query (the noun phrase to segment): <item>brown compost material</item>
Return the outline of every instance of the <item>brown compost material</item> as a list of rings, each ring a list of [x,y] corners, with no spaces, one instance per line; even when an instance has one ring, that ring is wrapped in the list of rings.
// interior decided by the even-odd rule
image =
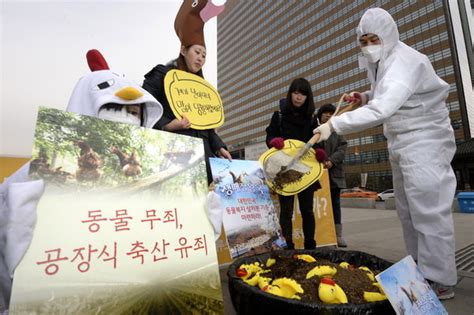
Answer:
[[[276,188],[281,190],[286,185],[299,180],[303,177],[304,173],[291,169],[287,170],[283,166],[281,170],[275,175],[274,181]]]
[[[318,249],[314,250],[283,250],[240,259],[231,264],[228,269],[229,289],[234,307],[239,314],[395,314],[388,300],[368,303],[363,300],[363,291],[377,291],[363,270],[353,270],[341,268],[338,263],[345,261],[354,266],[365,266],[369,268],[375,273],[379,273],[392,265],[390,262],[366,253],[355,251]],[[269,275],[272,279],[283,277],[294,279],[302,286],[304,293],[300,295],[301,300],[289,299],[270,294],[248,284],[241,280],[236,274],[237,269],[243,264],[250,264],[257,261],[265,265],[268,258],[276,258],[276,263],[269,268],[264,268],[271,270]],[[317,265],[327,265],[335,267],[337,271],[333,278],[346,293],[349,303],[345,304],[323,304],[318,298],[318,290],[320,278],[316,276],[306,280],[306,273]],[[293,257],[300,254],[308,254],[316,258],[316,262],[309,263]]]

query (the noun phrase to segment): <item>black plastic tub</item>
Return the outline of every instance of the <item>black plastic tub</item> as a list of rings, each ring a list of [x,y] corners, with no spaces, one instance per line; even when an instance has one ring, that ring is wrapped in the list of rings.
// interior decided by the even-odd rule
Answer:
[[[391,314],[396,314],[388,300],[377,302],[358,304],[325,304],[305,303],[295,300],[284,298],[264,292],[257,287],[253,287],[247,284],[236,275],[236,270],[243,264],[249,264],[257,261],[264,264],[271,255],[270,253],[266,253],[250,257],[245,257],[237,260],[230,265],[227,274],[228,276],[229,290],[233,305],[238,314],[257,314],[261,315],[272,314],[378,314],[382,315]],[[279,255],[290,257],[295,254],[308,254],[337,263],[344,261],[357,266],[366,266],[371,269],[384,270],[393,264],[378,257],[363,252],[338,250],[317,249],[315,250],[287,250],[278,252]]]

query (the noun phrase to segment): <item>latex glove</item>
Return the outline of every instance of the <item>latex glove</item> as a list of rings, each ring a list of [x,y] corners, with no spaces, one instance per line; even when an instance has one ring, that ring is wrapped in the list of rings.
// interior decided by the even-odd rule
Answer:
[[[332,132],[331,124],[328,122],[321,125],[313,130],[313,134],[320,133],[320,137],[317,143],[319,143],[328,139],[330,136]]]
[[[274,137],[269,143],[270,147],[274,147],[276,149],[280,150],[284,148],[284,139],[281,137]]]
[[[207,201],[208,217],[213,227],[214,231],[215,241],[220,237],[222,224],[223,220],[223,206],[221,201],[221,197],[216,193],[214,191],[210,191],[207,196]]]
[[[321,148],[316,148],[315,152],[316,160],[321,163],[325,161],[327,158],[327,156],[325,150]]]
[[[350,93],[349,94],[349,95],[344,98],[344,101],[352,105],[353,104],[355,104],[357,106],[358,106],[364,103],[364,97],[360,92],[354,91]]]

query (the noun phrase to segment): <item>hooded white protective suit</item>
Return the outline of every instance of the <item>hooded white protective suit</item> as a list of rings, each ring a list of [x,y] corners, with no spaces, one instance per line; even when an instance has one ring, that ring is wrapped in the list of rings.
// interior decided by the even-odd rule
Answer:
[[[30,181],[28,176],[29,162],[0,184],[0,315],[8,309],[13,275],[15,269],[26,252],[32,239],[34,227],[36,223],[36,208],[44,189],[44,184],[43,180]],[[144,104],[143,126],[152,128],[162,115],[163,110],[161,105],[152,95],[137,84],[121,74],[111,71],[103,60],[99,65],[106,68],[90,69],[94,71],[80,79],[75,88],[68,104],[67,111],[90,116],[97,117],[101,107],[108,103],[121,104],[125,106],[130,105]],[[93,57],[103,57],[98,52]]]
[[[451,207],[456,187],[456,179],[450,164],[456,149],[454,135],[445,101],[448,95],[449,85],[437,76],[428,58],[400,41],[396,24],[389,14],[381,8],[368,9],[362,17],[357,30],[358,39],[365,34],[372,33],[377,35],[382,43],[381,60],[377,63],[369,63],[365,61],[372,90],[363,93],[368,104],[354,111],[332,118],[331,125],[337,134],[347,134],[382,124],[387,141],[393,177],[396,206],[403,228],[404,237],[408,253],[418,260],[419,267],[426,278],[444,285],[452,286],[457,282],[454,235]]]

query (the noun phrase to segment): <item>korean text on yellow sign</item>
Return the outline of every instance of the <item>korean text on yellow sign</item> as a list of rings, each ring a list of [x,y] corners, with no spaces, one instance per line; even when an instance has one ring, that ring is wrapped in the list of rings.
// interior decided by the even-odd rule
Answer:
[[[216,89],[209,83],[199,76],[180,70],[171,70],[166,74],[164,83],[166,96],[172,111],[177,119],[181,119],[185,117],[191,122],[191,128],[201,130],[217,128],[223,125],[224,121],[224,113],[222,101]]]

